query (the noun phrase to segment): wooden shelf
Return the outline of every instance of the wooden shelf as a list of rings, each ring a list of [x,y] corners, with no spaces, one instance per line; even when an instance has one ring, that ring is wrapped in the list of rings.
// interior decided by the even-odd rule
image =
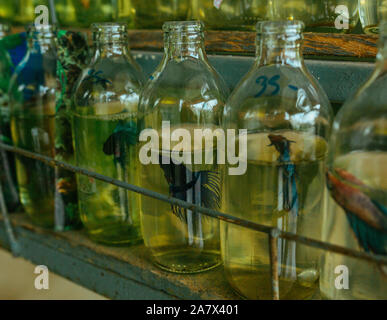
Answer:
[[[201,299],[212,300],[234,300],[239,298],[232,291],[225,279],[222,266],[206,273],[194,275],[176,275],[162,271],[152,264],[146,249],[143,245],[127,247],[108,247],[96,244],[89,240],[83,231],[74,231],[59,233],[49,231],[33,226],[23,214],[12,214],[11,219],[18,241],[21,247],[21,256],[37,265],[45,265],[52,271],[74,282],[111,299],[130,299],[159,300],[172,299],[197,300]],[[3,222],[0,217],[0,247],[9,248]]]
[[[356,58],[371,59],[375,58],[377,51],[377,43],[378,37],[370,35],[348,34],[314,33],[305,33],[304,54],[313,57],[325,56],[323,57],[350,58],[354,59]],[[255,51],[255,32],[225,31],[208,31],[206,34],[206,48],[209,53],[245,55],[254,55]],[[129,32],[131,48],[135,50],[158,51],[162,50],[163,46],[163,36],[162,31],[146,30],[132,30]]]

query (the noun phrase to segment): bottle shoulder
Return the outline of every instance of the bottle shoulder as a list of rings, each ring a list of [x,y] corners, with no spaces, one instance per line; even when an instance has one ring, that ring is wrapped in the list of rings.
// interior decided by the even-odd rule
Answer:
[[[137,112],[139,97],[144,84],[144,77],[141,70],[127,61],[121,61],[117,63],[110,61],[101,61],[96,63],[93,63],[83,70],[75,86],[72,106],[74,112],[76,109],[79,113],[86,114],[97,114],[102,112],[103,114],[115,113],[115,110]]]
[[[166,94],[184,100],[196,99],[200,97],[204,99],[210,100],[216,97],[225,102],[229,94],[229,90],[221,76],[207,62],[196,59],[185,59],[181,61],[170,61],[161,66],[157,69],[146,83],[143,94],[144,99],[152,99],[152,97],[158,97]]]
[[[337,115],[336,122],[346,124],[354,123],[358,121],[370,120],[384,118],[387,116],[387,72],[379,70],[375,70],[371,76],[344,104]]]
[[[141,96],[139,107],[140,116],[146,118],[147,125],[154,127],[160,126],[162,121],[169,121],[173,124],[188,123],[219,124],[225,103],[229,93],[228,88],[219,74],[205,61],[197,59],[186,59],[166,62],[164,60],[148,81]]]
[[[77,90],[94,90],[99,89],[92,85],[94,84],[110,84],[110,90],[123,91],[139,91],[143,87],[145,80],[141,69],[136,66],[125,59],[121,59],[116,61],[103,60],[91,63],[88,67],[83,70],[77,82]],[[101,86],[103,90],[106,86]]]
[[[273,65],[260,67],[254,66],[239,83],[231,95],[229,101],[232,104],[235,100],[238,104],[241,100],[253,97],[267,97],[280,96],[288,98],[292,98],[296,97],[300,90],[310,99],[317,100],[327,100],[325,93],[314,78],[306,68],[296,68],[288,66],[282,66]]]
[[[328,98],[323,90],[318,83],[308,71],[304,68],[296,68],[289,66],[281,66],[275,65],[259,67],[255,65],[241,81],[231,95],[226,104],[224,114],[224,122],[226,126],[230,125],[253,130],[274,129],[284,128],[302,130],[307,130],[312,127],[324,127],[324,135],[328,135],[333,117],[333,112]]]

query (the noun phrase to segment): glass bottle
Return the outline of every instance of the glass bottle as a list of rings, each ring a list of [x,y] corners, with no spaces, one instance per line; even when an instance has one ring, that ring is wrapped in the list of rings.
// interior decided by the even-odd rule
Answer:
[[[12,144],[10,129],[9,100],[8,92],[10,79],[12,74],[12,64],[8,53],[2,45],[1,40],[9,33],[9,26],[6,24],[0,24],[0,142],[7,144]],[[9,211],[13,211],[18,207],[19,203],[18,192],[16,184],[15,165],[14,154],[0,150],[0,183],[1,183],[7,208]]]
[[[15,4],[14,6],[15,0],[2,0],[0,4],[0,22],[11,22],[11,20],[15,13]]]
[[[328,204],[328,209],[324,217],[323,232],[323,240],[335,244],[356,250],[386,256],[387,252],[387,118],[387,22],[380,25],[381,34],[379,51],[375,70],[368,81],[344,105],[337,115],[331,140],[328,161],[327,185],[331,195]],[[377,265],[334,253],[326,253],[323,257],[321,272],[320,288],[323,298],[352,300],[357,299],[387,299],[387,266]],[[348,282],[349,288],[341,290],[335,286],[337,276],[349,274]]]
[[[269,5],[270,15],[271,19],[278,20],[284,19],[293,20],[300,20],[304,22],[306,26],[306,31],[315,32],[349,32],[355,27],[359,19],[358,10],[358,0],[289,0],[285,1],[281,0],[270,0]],[[348,28],[343,24],[343,20],[339,18],[340,14],[348,19]],[[335,21],[337,20],[339,28],[336,28]]]
[[[76,162],[78,166],[133,184],[138,184],[138,168],[137,145],[138,136],[137,119],[139,97],[144,81],[140,68],[131,56],[128,46],[127,26],[123,24],[103,23],[92,25],[95,51],[90,66],[83,71],[76,88],[72,113]],[[95,241],[112,245],[119,245],[137,242],[141,240],[139,208],[139,195],[103,182],[88,178],[78,174],[79,206],[82,221],[90,236]]]
[[[18,66],[10,82],[11,129],[12,139],[15,146],[21,148],[50,157],[54,157],[55,145],[55,116],[56,70],[56,55],[55,30],[53,26],[48,25],[39,27],[31,26],[28,31],[28,53]],[[55,178],[54,169],[39,161],[16,155],[16,163],[17,177],[20,193],[20,198],[25,210],[35,224],[49,228],[54,227]]]
[[[162,141],[161,145],[158,138],[152,140],[149,145],[141,144],[140,154],[141,162],[141,182],[143,187],[160,193],[212,209],[219,209],[222,194],[221,167],[214,160],[212,164],[206,164],[203,159],[212,156],[216,157],[217,144],[203,146],[202,140],[192,141],[194,130],[208,129],[212,132],[220,127],[221,117],[228,90],[223,80],[209,64],[205,51],[202,22],[185,22],[168,22],[163,25],[165,54],[162,61],[146,85],[140,100],[141,129],[151,129]],[[215,267],[220,264],[219,222],[215,219],[163,202],[143,197],[141,215],[143,237],[146,245],[150,250],[157,265],[166,270],[178,273],[192,273],[204,271]],[[183,131],[189,137],[183,149],[177,142],[169,142],[169,131],[173,135]],[[155,160],[148,164],[142,157],[145,146]],[[184,154],[186,161],[176,161],[180,154]],[[204,133],[204,137],[208,137],[210,133]],[[200,161],[194,162],[197,156]]]
[[[115,13],[114,0],[55,0],[55,8],[57,15],[58,20],[61,26],[66,27],[89,27],[93,23],[109,22],[112,21]]]
[[[134,15],[134,27],[140,29],[148,29],[161,28],[164,22],[167,21],[176,20],[174,21],[186,20],[187,16],[189,0],[154,0],[150,1],[138,0],[132,0],[131,2]],[[118,0],[119,3],[126,0]],[[122,11],[121,16],[126,15]],[[118,4],[119,7],[123,7],[123,5]],[[127,15],[130,15],[129,11]]]
[[[268,0],[220,0],[192,0],[190,4],[189,18],[203,21],[209,29],[223,30],[221,29],[230,30],[253,30],[257,22],[264,19],[267,14]]]
[[[379,33],[379,27],[378,29],[379,22],[384,21],[382,20],[387,20],[387,0],[359,0],[359,10],[360,20],[362,24],[364,32],[368,34],[375,34]]]
[[[251,221],[316,239],[320,238],[325,196],[325,178],[324,163],[327,152],[327,141],[330,131],[332,112],[328,98],[305,66],[302,55],[302,22],[294,21],[262,22],[258,31],[258,40],[261,44],[258,56],[252,68],[231,95],[226,105],[224,115],[224,125],[226,129],[247,130],[247,135],[240,135],[236,140],[239,144],[246,143],[248,152],[240,154],[242,168],[247,168],[245,174],[233,175],[227,170],[225,177],[225,193],[222,211]],[[227,277],[231,285],[241,296],[251,299],[271,299],[271,285],[269,247],[267,235],[222,222],[221,227],[222,256]],[[319,276],[318,262],[320,257],[319,251],[284,239],[278,239],[278,264],[280,299],[305,299],[311,297],[317,289]]]

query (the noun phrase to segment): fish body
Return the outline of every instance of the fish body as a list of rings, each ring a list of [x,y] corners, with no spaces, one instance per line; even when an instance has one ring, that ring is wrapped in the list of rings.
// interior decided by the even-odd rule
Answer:
[[[173,197],[185,201],[192,202],[195,204],[212,209],[220,209],[221,191],[221,178],[219,172],[208,171],[192,172],[182,164],[176,165],[173,162],[169,164],[163,164],[163,157],[160,155],[160,165],[169,186],[169,194]],[[171,205],[173,214],[180,218],[183,221],[187,221],[186,210],[175,205]]]
[[[291,144],[296,142],[287,139],[281,135],[271,134],[268,136],[271,143],[268,147],[274,146],[280,155],[278,160],[281,164],[280,173],[280,179],[284,180],[280,184],[282,190],[279,190],[279,194],[282,195],[283,201],[281,205],[285,211],[292,211],[296,217],[299,211],[298,198],[297,186],[296,181],[296,170],[295,165],[291,163],[291,150],[290,148]]]
[[[114,155],[114,161],[120,164],[124,167],[125,165],[127,149],[128,147],[137,143],[138,136],[138,132],[136,124],[132,122],[128,122],[120,121],[114,131],[109,137],[104,144],[103,149],[104,153],[109,156]]]

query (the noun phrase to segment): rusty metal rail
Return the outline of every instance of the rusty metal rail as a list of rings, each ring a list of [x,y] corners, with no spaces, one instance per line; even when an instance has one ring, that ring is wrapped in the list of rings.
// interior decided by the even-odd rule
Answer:
[[[75,173],[84,175],[151,198],[179,206],[185,209],[191,210],[222,221],[267,234],[268,236],[270,256],[272,284],[272,295],[274,300],[279,300],[278,254],[276,245],[278,238],[281,238],[303,244],[307,246],[356,258],[380,265],[387,265],[387,257],[367,253],[339,246],[298,235],[293,233],[282,231],[277,228],[259,224],[211,209],[206,208],[175,198],[168,196],[115,179],[75,166],[56,160],[52,158],[12,146],[6,144],[0,143],[0,149],[43,162],[52,167],[58,167]],[[17,240],[12,229],[5,205],[1,187],[0,188],[0,208],[3,214],[9,240],[14,254],[19,254]]]

